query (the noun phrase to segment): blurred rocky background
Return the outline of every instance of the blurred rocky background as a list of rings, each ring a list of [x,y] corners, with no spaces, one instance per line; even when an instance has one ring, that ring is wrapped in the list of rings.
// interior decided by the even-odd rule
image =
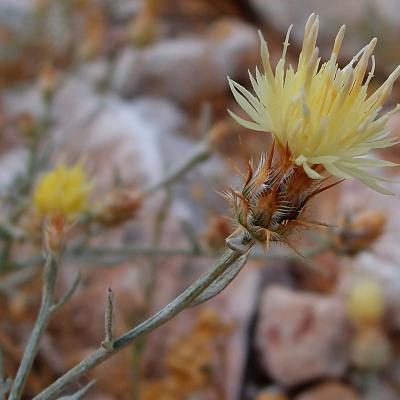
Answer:
[[[319,46],[324,55],[330,52],[337,29],[343,24],[348,25],[341,62],[345,62],[373,37],[377,36],[375,84],[380,84],[399,62],[400,0],[277,0],[0,0],[0,197],[12,192],[29,159],[29,132],[39,124],[47,130],[43,146],[51,148],[46,165],[82,160],[94,182],[93,209],[122,185],[131,195],[157,182],[196,149],[205,136],[210,137],[211,153],[172,185],[154,193],[135,212],[91,240],[92,254],[71,253],[62,267],[60,289],[69,286],[79,268],[83,280],[70,302],[55,315],[44,337],[28,383],[25,399],[30,399],[100,344],[102,339],[106,288],[111,287],[115,295],[116,333],[122,333],[165,304],[210,266],[216,256],[224,247],[224,238],[232,231],[227,203],[219,193],[238,183],[246,161],[269,149],[269,136],[244,130],[230,119],[225,109],[236,107],[227,85],[227,76],[247,85],[247,70],[259,65],[259,28],[269,43],[272,59],[278,60],[288,25],[294,24],[288,59],[295,64],[308,14],[318,12],[321,18]],[[400,400],[400,206],[398,196],[382,196],[356,182],[348,182],[316,199],[308,214],[335,227],[315,232],[300,232],[294,241],[303,258],[286,247],[273,246],[267,254],[260,248],[231,286],[210,302],[186,312],[91,372],[77,387],[96,377],[96,386],[87,394],[86,399],[237,400]],[[40,303],[41,262],[29,261],[29,271],[6,264],[9,259],[29,260],[41,248],[2,240],[0,279],[0,348],[3,354],[6,375],[14,374]],[[385,151],[388,160],[400,162],[399,145]],[[400,117],[396,115],[388,122],[395,136],[400,136]],[[396,85],[388,108],[400,100],[400,87]],[[18,226],[33,230],[32,221],[21,220]],[[400,183],[387,184],[396,194],[400,193]],[[384,172],[398,179],[399,168]],[[129,253],[131,246],[148,250]],[[107,246],[121,251],[107,254]],[[105,250],[96,258],[95,248]]]

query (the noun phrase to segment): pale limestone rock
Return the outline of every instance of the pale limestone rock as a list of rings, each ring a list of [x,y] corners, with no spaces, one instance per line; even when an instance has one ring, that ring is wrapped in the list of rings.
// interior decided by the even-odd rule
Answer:
[[[294,24],[292,35],[294,41],[298,44],[302,42],[305,22],[310,14],[314,12],[320,15],[320,32],[318,45],[324,55],[331,51],[334,38],[341,25],[346,24],[347,32],[343,45],[341,59],[344,61],[355,54],[358,50],[364,46],[374,37],[378,36],[378,45],[376,51],[378,55],[378,68],[383,68],[389,70],[398,63],[393,53],[397,47],[397,30],[400,18],[398,0],[339,0],[333,1],[307,0],[279,0],[249,0],[256,12],[260,15],[267,25],[273,25],[284,35],[290,25]]]
[[[141,180],[143,184],[149,184],[160,179],[164,167],[163,163],[164,157],[161,143],[186,129],[186,118],[180,110],[172,103],[158,98],[141,98],[134,101],[125,101],[112,96],[101,96],[80,80],[73,78],[64,85],[55,102],[55,113],[58,123],[55,129],[55,141],[67,159],[75,159],[84,158],[88,166],[95,174],[97,188],[108,188],[117,170],[126,183]],[[191,141],[185,150],[194,145]]]
[[[236,77],[245,75],[248,67],[252,66],[257,58],[259,45],[256,30],[252,27],[234,20],[224,20],[213,26],[206,37],[191,37],[165,40],[145,49],[124,49],[119,56],[113,76],[112,85],[117,92],[128,97],[136,96],[144,93],[165,96],[181,103],[199,101],[224,92],[227,88],[227,76]]]
[[[342,303],[338,299],[306,293],[301,293],[278,287],[271,287],[266,289],[262,297],[260,308],[260,313],[256,336],[256,341],[260,354],[261,360],[266,370],[277,382],[286,386],[290,386],[303,383],[316,378],[340,376],[345,370],[348,362],[347,347],[347,328],[345,311]]]
[[[10,186],[14,181],[17,176],[25,172],[25,167],[28,157],[28,153],[26,149],[21,147],[9,151],[0,158],[0,195],[8,191]]]
[[[389,316],[388,322],[395,328],[400,328],[400,270],[398,264],[400,249],[398,245],[400,238],[400,212],[398,196],[383,196],[356,181],[348,181],[342,188],[342,195],[337,205],[338,212],[346,212],[353,213],[363,209],[374,210],[380,210],[386,213],[388,218],[384,233],[369,251],[361,253],[355,257],[346,261],[346,266],[342,270],[337,290],[339,294],[345,298],[354,283],[361,279],[373,279],[381,287]],[[396,194],[400,193],[400,187],[399,183],[384,184]],[[376,173],[383,174],[382,170]]]

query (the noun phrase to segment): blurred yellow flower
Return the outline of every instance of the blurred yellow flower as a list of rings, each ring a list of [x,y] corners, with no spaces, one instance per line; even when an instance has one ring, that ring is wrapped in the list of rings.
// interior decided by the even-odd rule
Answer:
[[[66,218],[70,218],[84,211],[87,207],[88,199],[92,186],[88,180],[81,164],[70,167],[60,164],[59,166],[43,175],[39,180],[35,188],[33,196],[34,204],[41,214],[48,215],[60,214]]]
[[[364,279],[355,283],[350,290],[347,302],[347,311],[352,322],[356,324],[369,323],[374,324],[379,323],[385,311],[385,302],[381,288],[377,282],[371,279]]]
[[[271,67],[268,47],[261,34],[261,55],[264,72],[255,69],[255,77],[249,73],[254,94],[228,78],[233,95],[241,107],[253,121],[246,120],[229,111],[233,118],[244,127],[259,131],[270,132],[283,148],[287,147],[290,153],[290,160],[295,164],[303,167],[308,176],[313,179],[321,179],[326,172],[340,178],[356,178],[375,190],[387,194],[391,193],[377,185],[379,181],[385,179],[370,174],[364,168],[394,166],[388,161],[366,158],[367,153],[372,149],[388,147],[395,141],[387,137],[389,133],[385,128],[385,124],[392,113],[398,110],[398,105],[392,111],[379,115],[383,104],[390,94],[393,84],[400,74],[400,65],[373,94],[368,95],[368,86],[374,74],[375,60],[372,54],[377,41],[376,37],[367,45],[343,68],[338,68],[337,59],[345,33],[345,26],[341,27],[336,37],[331,55],[328,61],[320,65],[319,49],[316,45],[319,26],[318,15],[312,14],[306,24],[303,44],[296,71],[291,65],[285,67],[285,58],[289,42],[290,27],[285,40],[282,54],[274,72]],[[366,75],[370,58],[372,66],[370,72]],[[317,165],[324,166],[322,170]]]

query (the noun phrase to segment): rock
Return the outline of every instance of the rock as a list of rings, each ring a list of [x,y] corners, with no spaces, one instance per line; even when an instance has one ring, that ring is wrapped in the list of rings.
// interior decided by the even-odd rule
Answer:
[[[54,327],[64,326],[57,334],[57,340],[63,343],[63,348],[70,352],[80,351],[84,348],[90,347],[100,343],[104,336],[104,312],[107,299],[107,287],[113,288],[115,307],[114,306],[115,319],[114,324],[115,336],[123,333],[136,313],[142,309],[145,303],[142,282],[143,277],[140,269],[131,264],[116,267],[112,269],[104,269],[98,268],[95,273],[91,271],[84,273],[82,281],[77,291],[68,303],[56,315],[52,323]],[[67,268],[63,271],[62,278],[64,290],[68,290],[77,272]],[[68,321],[68,325],[64,325],[64,321]]]
[[[398,400],[399,398],[398,391],[394,388],[387,382],[383,379],[378,377],[372,381],[369,385],[367,385],[366,391],[363,395],[362,400]]]
[[[260,269],[249,261],[241,273],[235,279],[232,284],[211,302],[206,304],[215,307],[222,316],[233,323],[234,328],[225,345],[226,353],[226,369],[223,380],[225,389],[225,395],[227,399],[237,400],[241,398],[241,389],[243,376],[247,354],[248,331],[257,302],[259,289]]]
[[[22,31],[20,23],[27,23],[27,18],[34,10],[37,3],[33,0],[0,0],[0,22],[3,28],[6,27],[10,29],[15,30],[19,28],[20,31]],[[26,35],[26,32],[21,32],[21,34]],[[26,28],[25,24],[23,28]]]
[[[103,0],[103,2],[106,6],[110,12],[114,20],[121,21],[127,20],[127,19],[131,18],[138,13],[143,6],[144,1],[138,0]]]
[[[102,97],[81,81],[74,78],[64,85],[55,102],[55,116],[58,122],[55,132],[55,136],[58,146],[69,159],[78,159],[84,157],[87,161],[88,168],[95,173],[96,187],[100,189],[108,187],[114,178],[117,171],[123,181],[129,183],[140,181],[144,184],[149,184],[159,179],[163,171],[166,154],[163,155],[161,143],[186,129],[187,120],[179,109],[168,101],[157,98],[142,98],[132,102],[124,101],[112,96]],[[187,146],[192,147],[194,142],[190,142]]]
[[[342,383],[334,382],[327,382],[329,383],[324,383],[301,394],[295,397],[295,400],[356,400],[360,398],[353,389],[347,385]]]
[[[397,141],[400,135],[400,117],[399,113],[395,113],[397,114],[392,115],[389,120],[387,124],[387,128],[392,132],[391,135]],[[400,163],[400,144],[398,143],[386,149],[382,150],[383,155],[389,160],[393,162]]]
[[[103,59],[97,59],[99,60],[91,61],[82,65],[80,70],[80,74],[83,80],[90,84],[93,87],[101,89],[104,85],[106,81],[109,67],[109,63]]]
[[[25,167],[28,156],[28,154],[25,148],[15,148],[4,155],[0,159],[0,194],[4,194],[4,192],[8,190],[9,186],[13,183],[16,177],[24,172]]]
[[[227,325],[228,331],[219,344],[218,349],[214,356],[222,362],[217,368],[209,368],[209,381],[218,382],[219,391],[216,398],[224,398],[234,400],[242,399],[241,393],[243,374],[246,363],[248,340],[248,332],[257,300],[260,270],[249,262],[228,288],[211,300],[201,305],[180,314],[171,322],[157,329],[149,338],[143,371],[148,371],[149,376],[163,376],[165,359],[161,355],[190,331],[200,315],[210,311],[217,316],[219,321]],[[210,259],[205,260],[193,259],[189,262],[182,260],[177,270],[178,258],[163,261],[159,276],[159,284],[153,297],[153,304],[164,305],[191,283],[203,272],[210,268],[211,263]],[[199,398],[210,399],[215,397],[207,397],[207,388],[199,393]]]
[[[356,181],[349,181],[342,186],[342,195],[337,204],[337,210],[342,213],[345,211],[351,213],[361,209],[376,210],[383,210],[388,218],[384,233],[369,251],[361,253],[352,259],[352,268],[343,268],[337,290],[340,295],[347,297],[349,292],[356,282],[360,280],[370,279],[377,283],[381,289],[388,314],[388,323],[395,329],[400,328],[400,270],[397,265],[400,255],[400,249],[398,245],[400,238],[400,213],[397,196],[384,196],[375,192]],[[391,182],[387,187],[396,194],[400,192],[400,184]],[[383,170],[378,172],[382,174]]]
[[[346,317],[343,303],[336,299],[307,293],[300,293],[278,287],[269,287],[263,294],[260,307],[260,313],[256,336],[256,344],[259,350],[261,359],[266,371],[279,383],[288,386],[304,383],[310,380],[323,377],[338,377],[345,371],[348,361],[347,349],[348,343]]]
[[[378,68],[385,67],[385,62],[390,61],[393,66],[396,62],[393,54],[397,41],[396,33],[399,22],[399,12],[393,11],[398,9],[399,4],[397,0],[370,0],[367,7],[365,2],[354,0],[340,0],[333,2],[322,2],[318,0],[302,0],[298,1],[284,0],[280,1],[270,0],[250,0],[251,4],[267,25],[273,25],[284,35],[290,25],[294,24],[292,36],[297,44],[302,43],[305,21],[312,12],[319,14],[321,23],[319,39],[319,46],[323,53],[331,52],[334,38],[341,25],[346,24],[348,32],[343,43],[342,56],[343,61],[353,56],[357,51],[371,40],[374,36],[378,36],[378,44],[376,52],[379,61]]]
[[[288,400],[288,398],[280,389],[273,387],[272,388],[268,388],[263,390],[258,393],[256,398],[254,399],[257,400]]]
[[[2,92],[1,101],[5,114],[10,119],[19,117],[20,115],[25,114],[31,115],[33,118],[37,119],[42,117],[45,109],[42,94],[38,84],[27,86],[20,89],[13,89]]]
[[[119,93],[127,97],[131,97],[143,94],[155,94],[168,97],[184,104],[205,99],[223,93],[227,90],[227,75],[237,78],[246,74],[247,67],[251,66],[258,55],[258,38],[254,28],[234,20],[225,20],[219,22],[210,29],[207,37],[199,37],[172,39],[157,43],[153,46],[142,50],[134,49],[124,49],[119,56],[112,81],[112,87]]]

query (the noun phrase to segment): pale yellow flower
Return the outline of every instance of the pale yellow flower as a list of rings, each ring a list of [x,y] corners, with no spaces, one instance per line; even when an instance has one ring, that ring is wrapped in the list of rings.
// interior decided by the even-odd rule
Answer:
[[[364,279],[355,283],[350,290],[347,302],[347,310],[353,323],[358,324],[366,323],[373,324],[377,324],[383,317],[385,310],[385,302],[381,288],[376,281],[369,279]]]
[[[298,63],[297,69],[285,65],[285,57],[289,43],[290,26],[285,40],[282,55],[274,71],[271,68],[268,47],[260,33],[263,73],[256,69],[255,76],[249,74],[254,93],[228,78],[233,95],[239,104],[253,121],[246,120],[230,112],[236,121],[247,128],[259,131],[270,132],[283,147],[288,146],[292,162],[302,167],[310,178],[321,179],[325,171],[339,178],[356,178],[375,190],[386,194],[391,193],[378,185],[378,181],[386,179],[369,174],[365,168],[394,166],[391,162],[364,157],[373,149],[389,147],[394,143],[384,125],[393,113],[398,110],[398,106],[389,112],[380,114],[383,104],[390,94],[393,84],[400,74],[400,65],[373,94],[368,95],[368,87],[374,73],[375,60],[372,54],[376,43],[376,37],[367,45],[343,68],[338,68],[337,59],[345,32],[345,26],[341,27],[336,37],[331,55],[328,61],[320,65],[319,49],[316,45],[319,23],[318,16],[312,13],[306,24],[303,44]],[[321,165],[325,168],[322,173],[315,170],[317,165]],[[367,75],[369,60],[371,60],[371,69]]]
[[[88,202],[88,198],[91,191],[91,185],[88,181],[81,164],[78,164],[72,167],[67,167],[61,164],[54,169],[44,174],[39,180],[35,188],[33,196],[33,201],[35,206],[42,215],[53,215],[58,214],[68,219],[86,210]]]

